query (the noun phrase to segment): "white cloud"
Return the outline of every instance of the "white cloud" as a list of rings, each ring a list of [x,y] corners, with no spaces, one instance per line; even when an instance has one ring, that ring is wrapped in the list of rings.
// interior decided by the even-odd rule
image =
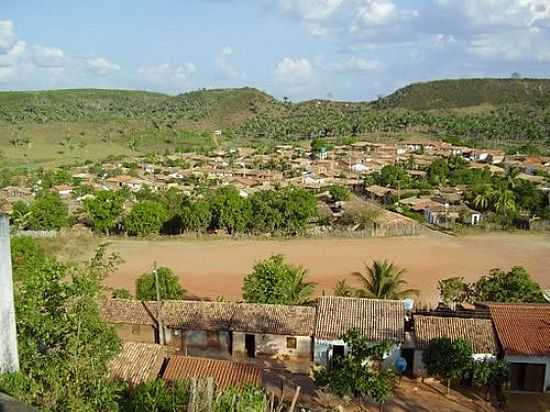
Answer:
[[[230,59],[234,53],[233,47],[227,46],[221,50],[216,58],[216,65],[220,68],[222,73],[225,78],[230,79],[234,79],[243,78],[246,76],[242,72],[231,63]]]
[[[191,77],[196,71],[196,67],[193,63],[187,62],[180,65],[164,64],[149,66],[145,66],[138,69],[138,73],[145,81],[169,91],[175,91],[188,86]]]
[[[397,9],[395,4],[390,0],[364,0],[364,4],[357,7],[357,13],[363,23],[368,24],[380,25],[389,23],[390,22],[397,17]]]
[[[32,53],[32,60],[35,65],[39,67],[48,67],[52,68],[61,67],[65,64],[65,56],[64,51],[58,48],[52,47],[34,46]]]
[[[233,50],[232,47],[228,46],[227,46],[223,48],[221,52],[221,56],[226,57],[228,57],[232,55],[233,54]]]
[[[280,0],[280,4],[283,10],[283,11],[296,14],[307,20],[321,20],[326,18],[333,14],[340,6],[343,2],[343,0]]]
[[[12,21],[8,20],[0,20],[0,49],[9,49],[13,46],[16,41],[16,36],[14,32],[14,25]]]
[[[296,58],[284,57],[277,65],[275,69],[275,77],[281,82],[289,84],[305,84],[311,81],[313,76],[313,68],[310,62],[305,58]]]
[[[20,61],[24,55],[26,50],[26,44],[24,41],[18,40],[12,47],[7,50],[5,54],[0,54],[0,67],[12,67],[17,65]]]
[[[89,69],[96,74],[103,76],[111,74],[120,70],[120,65],[113,63],[102,57],[97,58],[90,58],[86,60],[86,64]]]

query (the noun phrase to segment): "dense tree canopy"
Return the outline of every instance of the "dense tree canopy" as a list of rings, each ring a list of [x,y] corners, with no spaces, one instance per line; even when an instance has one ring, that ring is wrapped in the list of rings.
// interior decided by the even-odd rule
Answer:
[[[150,200],[145,200],[135,205],[128,215],[124,218],[124,226],[129,235],[137,236],[146,236],[152,234],[159,233],[162,226],[168,218],[168,213],[163,205],[158,202]]]
[[[28,228],[32,230],[57,230],[68,225],[69,221],[68,209],[67,206],[57,194],[53,193],[45,193],[36,199],[32,204],[30,208],[30,215],[28,221]]]
[[[243,296],[246,302],[253,303],[286,304],[302,304],[309,301],[314,289],[314,284],[305,280],[306,274],[306,270],[300,267],[291,265],[285,262],[283,255],[274,255],[267,259],[257,262],[254,267],[252,272],[245,277],[243,288]]]
[[[124,199],[121,193],[109,191],[98,191],[93,198],[87,199],[84,203],[89,219],[90,219],[94,229],[99,232],[109,234],[115,227],[122,215]]]
[[[157,271],[160,300],[180,300],[184,298],[186,291],[180,284],[179,279],[171,269],[166,267],[159,267]],[[136,280],[136,297],[138,300],[149,301],[156,301],[157,299],[155,279],[155,275],[153,271],[150,273],[145,273]]]

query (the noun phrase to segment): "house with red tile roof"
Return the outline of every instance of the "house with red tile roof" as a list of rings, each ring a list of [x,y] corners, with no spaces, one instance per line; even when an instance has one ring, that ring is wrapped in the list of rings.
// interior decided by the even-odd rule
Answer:
[[[511,374],[510,389],[515,391],[550,392],[550,304],[511,304],[489,303],[484,305],[488,307],[504,357],[511,365]]]

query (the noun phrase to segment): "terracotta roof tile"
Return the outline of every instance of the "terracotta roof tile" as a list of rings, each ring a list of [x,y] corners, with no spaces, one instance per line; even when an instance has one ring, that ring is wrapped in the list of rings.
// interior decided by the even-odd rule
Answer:
[[[491,319],[478,319],[468,318],[414,315],[414,324],[416,340],[416,347],[419,349],[426,349],[432,339],[446,337],[452,340],[463,339],[471,344],[474,353],[483,354],[496,354],[498,346]]]
[[[224,360],[219,360],[180,356],[173,356],[169,360],[163,375],[163,378],[168,381],[187,380],[194,378],[200,379],[213,378],[214,382],[218,388],[223,389],[230,387],[240,387],[246,385],[261,385],[262,379],[262,369],[255,365]]]
[[[235,312],[231,322],[231,330],[240,332],[263,333],[283,335],[312,336],[314,332],[315,316],[315,307],[307,306],[272,305],[264,304],[238,304],[235,308]]]
[[[336,297],[320,297],[318,303],[317,318],[315,332],[316,337],[322,339],[338,339],[349,330],[353,328],[357,329],[368,338],[374,341],[388,340],[398,342],[404,342],[405,309],[402,302],[394,300],[382,300]]]
[[[144,303],[136,300],[113,299],[109,299],[101,302],[101,311],[103,319],[108,323],[121,324],[126,324],[149,325],[155,326],[156,322],[155,319]]]
[[[126,382],[133,386],[139,385],[139,384],[159,377],[161,369],[166,357],[166,352],[164,347],[156,344],[138,343],[129,342],[124,344],[121,352],[110,364],[110,372],[112,378]]]
[[[550,304],[501,304],[491,303],[487,305],[494,323],[498,338],[505,353],[507,354],[530,355],[536,356],[545,355],[550,355]]]

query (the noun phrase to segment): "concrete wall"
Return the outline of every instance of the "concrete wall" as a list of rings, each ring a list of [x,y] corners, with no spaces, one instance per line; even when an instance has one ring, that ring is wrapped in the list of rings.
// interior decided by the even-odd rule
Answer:
[[[158,343],[156,330],[154,327],[147,325],[116,324],[115,324],[114,327],[119,338],[124,342],[130,342],[153,343]]]
[[[13,282],[12,275],[10,238],[9,221],[7,216],[0,214],[0,373],[15,372],[19,370],[19,363],[17,345],[17,340],[15,316]]]
[[[544,392],[550,392],[550,357],[522,356],[517,356],[505,355],[504,359],[510,363],[523,363],[538,364],[542,364],[546,365],[545,371]]]
[[[333,350],[333,346],[344,346],[344,353],[347,354],[350,350],[349,346],[342,340],[329,340],[315,339],[314,352],[314,362],[319,365],[326,366],[332,356]],[[383,367],[393,367],[396,361],[401,355],[401,349],[400,344],[395,344],[390,349],[389,353],[385,354],[383,362]]]
[[[306,360],[311,359],[311,354],[312,338],[305,336],[290,336],[266,334],[255,334],[256,356],[261,357],[268,357],[280,359],[289,358]],[[245,333],[233,332],[233,354],[237,357],[247,357],[247,353],[245,343]],[[287,347],[287,337],[292,338],[296,338],[296,349]]]

